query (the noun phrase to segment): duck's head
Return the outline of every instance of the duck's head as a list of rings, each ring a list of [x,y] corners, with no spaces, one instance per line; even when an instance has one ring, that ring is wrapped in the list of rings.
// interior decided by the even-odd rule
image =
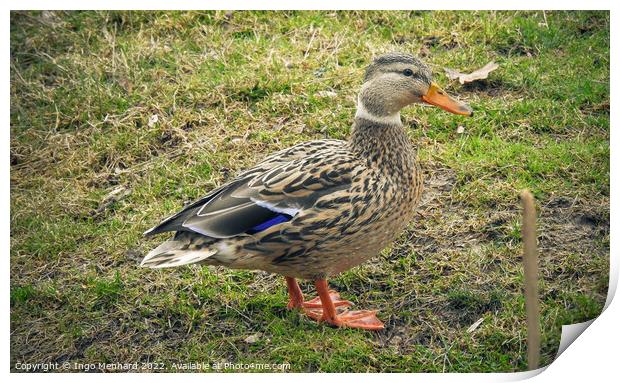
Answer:
[[[366,71],[363,85],[358,97],[358,108],[355,116],[381,122],[400,123],[400,110],[406,106],[416,103],[432,104],[452,113],[470,116],[474,113],[468,105],[449,96],[433,82],[431,69],[420,60],[411,55],[400,53],[389,53],[376,58]]]

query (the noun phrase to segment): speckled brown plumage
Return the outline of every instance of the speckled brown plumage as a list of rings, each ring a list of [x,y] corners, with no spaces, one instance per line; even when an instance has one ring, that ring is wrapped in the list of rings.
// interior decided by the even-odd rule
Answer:
[[[416,153],[402,126],[379,124],[358,117],[355,123],[350,141],[322,140],[303,143],[273,155],[237,178],[257,188],[267,202],[275,198],[268,192],[274,189],[283,190],[289,188],[286,199],[306,198],[327,185],[331,192],[317,197],[312,206],[306,206],[291,220],[253,235],[243,234],[230,238],[222,238],[217,241],[193,231],[178,231],[177,240],[180,244],[173,253],[163,254],[151,262],[168,262],[181,250],[206,251],[218,241],[225,247],[234,249],[236,256],[214,254],[200,262],[207,264],[227,266],[233,268],[259,269],[287,276],[314,279],[330,276],[355,266],[375,255],[392,240],[410,220],[422,191],[421,172],[416,161]],[[283,172],[264,177],[274,169],[280,169],[285,164]],[[260,183],[255,182],[261,178],[267,178]],[[292,183],[300,175],[304,176]]]

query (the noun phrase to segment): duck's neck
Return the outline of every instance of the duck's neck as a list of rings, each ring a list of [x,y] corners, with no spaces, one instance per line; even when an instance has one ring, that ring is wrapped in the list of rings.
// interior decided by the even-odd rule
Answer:
[[[367,108],[361,98],[358,98],[358,100],[355,118],[357,122],[357,120],[363,120],[368,121],[379,124],[386,125],[395,125],[402,126],[402,124],[399,111],[392,114],[390,114],[373,110],[373,108]]]
[[[393,116],[389,118],[376,116],[367,114],[366,110],[358,108],[349,143],[352,151],[360,156],[360,158],[366,158],[371,166],[385,169],[392,173],[405,172],[410,168],[415,167],[416,151],[408,137],[404,128],[400,120],[400,115]]]

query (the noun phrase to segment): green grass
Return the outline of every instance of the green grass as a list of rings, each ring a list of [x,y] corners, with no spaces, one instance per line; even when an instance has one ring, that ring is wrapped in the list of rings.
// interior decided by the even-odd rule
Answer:
[[[520,12],[108,12],[100,12],[12,12],[11,18],[11,369],[18,362],[159,362],[170,370],[173,362],[288,363],[292,371],[368,372],[386,371],[431,372],[517,371],[527,369],[518,192],[529,187],[538,200],[541,283],[542,364],[552,363],[559,343],[561,325],[591,319],[601,311],[607,291],[609,240],[609,12],[546,12]],[[433,67],[437,82],[476,109],[473,119],[451,115],[434,108],[410,107],[402,113],[426,174],[427,186],[420,212],[404,234],[378,257],[333,279],[330,284],[359,307],[379,309],[387,330],[375,333],[325,327],[285,308],[287,297],[282,278],[261,272],[191,267],[159,271],[138,268],[140,257],[164,238],[144,239],[141,232],[271,152],[307,140],[326,137],[347,138],[364,69],[374,55],[394,50],[419,54]],[[473,70],[494,59],[500,66],[487,80],[465,86],[447,80],[442,68]],[[126,191],[121,199],[102,204],[107,195],[118,186]],[[470,334],[466,329],[482,317],[484,322]],[[314,294],[307,282],[303,292]]]

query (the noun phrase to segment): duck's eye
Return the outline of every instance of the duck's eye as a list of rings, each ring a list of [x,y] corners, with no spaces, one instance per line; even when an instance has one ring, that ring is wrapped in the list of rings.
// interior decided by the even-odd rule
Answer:
[[[407,76],[411,76],[413,75],[413,71],[410,69],[406,69],[403,71],[403,75]]]

